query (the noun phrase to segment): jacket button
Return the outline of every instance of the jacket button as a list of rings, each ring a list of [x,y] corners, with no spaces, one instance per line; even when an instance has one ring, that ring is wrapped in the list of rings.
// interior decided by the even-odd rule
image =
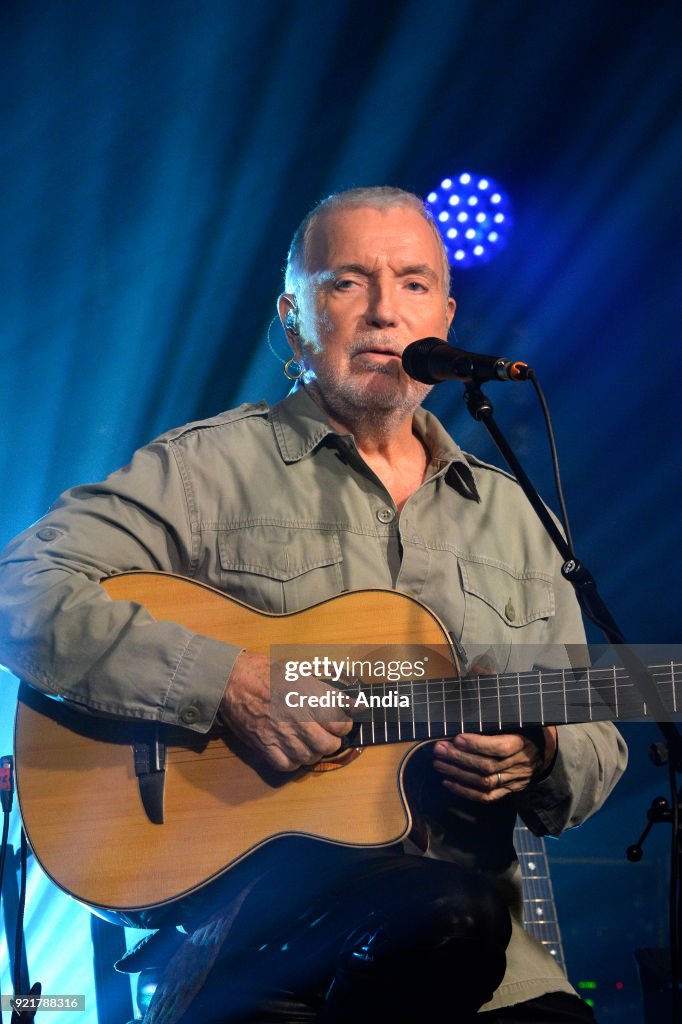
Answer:
[[[516,613],[511,598],[509,598],[505,607],[504,613],[508,621],[513,622],[516,617]]]
[[[41,540],[46,541],[50,541],[56,539],[60,535],[58,530],[51,527],[45,527],[38,530],[36,536]]]
[[[377,511],[376,517],[380,523],[384,524],[388,524],[392,522],[395,517],[395,511],[389,507],[385,507]]]
[[[199,710],[194,706],[186,706],[180,713],[179,717],[184,724],[192,724],[198,720],[199,716]]]

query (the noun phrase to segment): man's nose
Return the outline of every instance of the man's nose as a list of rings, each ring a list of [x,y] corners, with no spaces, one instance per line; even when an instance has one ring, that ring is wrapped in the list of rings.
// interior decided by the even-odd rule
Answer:
[[[396,322],[395,296],[392,288],[388,285],[381,282],[374,282],[368,293],[368,304],[366,316],[367,321],[371,326],[380,327],[394,326]]]

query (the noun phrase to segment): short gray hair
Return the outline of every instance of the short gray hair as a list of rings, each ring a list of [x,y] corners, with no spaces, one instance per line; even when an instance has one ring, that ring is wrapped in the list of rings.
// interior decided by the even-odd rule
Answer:
[[[414,209],[428,223],[434,234],[442,257],[443,277],[447,296],[450,289],[450,268],[447,253],[441,236],[433,217],[424,202],[418,195],[396,187],[386,186],[375,186],[350,189],[333,194],[322,200],[307,214],[294,233],[287,259],[285,274],[285,291],[298,295],[301,291],[301,286],[308,273],[307,261],[309,241],[316,222],[323,214],[339,209],[366,207],[376,209],[386,209],[400,207]]]

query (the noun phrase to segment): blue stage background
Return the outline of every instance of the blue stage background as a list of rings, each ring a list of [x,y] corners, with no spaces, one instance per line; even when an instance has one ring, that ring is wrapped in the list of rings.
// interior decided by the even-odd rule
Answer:
[[[6,0],[0,11],[0,165],[3,171],[0,242],[3,333],[0,351],[2,414],[0,542],[40,516],[63,488],[100,477],[128,460],[134,448],[170,427],[252,399],[281,397],[287,382],[266,343],[289,239],[304,211],[336,188],[389,182],[425,194],[447,175],[473,169],[503,183],[514,202],[515,230],[507,250],[485,267],[453,273],[460,345],[525,359],[537,369],[552,408],[576,544],[628,638],[640,643],[680,642],[680,356],[682,133],[679,4],[586,0],[549,4],[534,0],[325,0],[250,0]],[[596,819],[549,849],[572,979],[599,981],[594,995],[602,1022],[642,1020],[632,950],[665,944],[667,833],[659,827],[640,866],[625,864],[622,850],[642,829],[648,802],[666,783],[646,757],[654,728],[630,726],[631,766],[618,792]],[[82,1024],[95,1022],[88,916],[31,869],[26,932],[30,967],[47,991],[89,993]],[[491,387],[497,414],[550,505],[555,498],[541,420],[531,389]],[[498,462],[480,427],[463,410],[460,385],[442,385],[428,401],[463,446]],[[0,671],[0,753],[9,751],[16,680]],[[270,336],[284,359],[286,346],[277,325]],[[0,935],[0,965],[6,966],[6,944]]]

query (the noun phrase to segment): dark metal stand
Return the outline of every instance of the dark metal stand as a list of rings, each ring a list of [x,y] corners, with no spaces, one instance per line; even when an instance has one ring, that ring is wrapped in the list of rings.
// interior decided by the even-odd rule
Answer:
[[[21,993],[28,992],[29,988],[26,952],[22,943],[21,952],[21,961],[18,969],[15,963],[15,942],[19,905],[19,887],[17,881],[20,866],[19,862],[20,852],[8,844],[7,850],[6,871],[3,879],[2,892],[3,920],[9,959],[10,976],[14,978],[18,970],[21,981]]]
[[[618,655],[646,704],[664,738],[664,743],[655,744],[651,754],[655,763],[668,765],[675,794],[675,773],[682,772],[682,737],[676,725],[670,721],[648,668],[628,644],[597,590],[595,581],[588,569],[579,562],[530,481],[493,417],[493,407],[487,395],[482,392],[479,381],[473,379],[465,384],[465,403],[474,420],[482,422],[519,483],[563,560],[562,574],[573,586],[580,606],[586,616],[600,628],[610,643],[617,646]],[[680,831],[682,790],[675,795],[676,806],[672,809],[664,798],[656,798],[648,812],[648,823],[638,842],[628,849],[628,859],[637,860],[642,856],[641,845],[652,825],[658,821],[671,823],[676,831],[673,841],[671,877],[677,890],[682,875],[682,835]],[[678,893],[676,910],[671,908],[671,943],[673,955],[679,960],[678,935],[682,933],[682,901]],[[675,1024],[680,1020],[678,995],[680,963],[672,963],[672,1011]]]
[[[617,646],[620,658],[640,692],[665,739],[668,750],[677,771],[682,771],[682,737],[674,723],[666,721],[667,713],[648,669],[633,649],[629,646],[599,593],[594,579],[588,569],[576,557],[545,506],[493,417],[493,407],[487,395],[483,393],[478,382],[473,380],[465,384],[465,402],[472,417],[483,423],[522,488],[544,527],[563,559],[562,574],[573,586],[580,605],[588,618],[601,628],[610,643]]]

